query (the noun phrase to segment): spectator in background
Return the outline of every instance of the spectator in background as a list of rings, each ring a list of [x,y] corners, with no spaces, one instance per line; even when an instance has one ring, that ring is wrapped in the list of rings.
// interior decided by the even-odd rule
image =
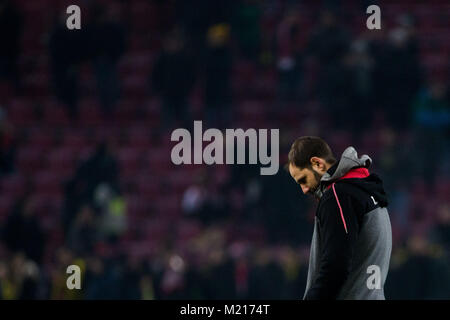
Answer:
[[[303,53],[299,45],[300,23],[299,13],[293,10],[287,10],[277,29],[277,65],[279,76],[279,99],[284,100],[291,101],[301,97],[302,91],[300,85],[302,84],[303,76]]]
[[[373,110],[373,92],[374,88],[373,79],[373,69],[374,65],[372,57],[369,51],[368,42],[363,38],[354,41],[350,46],[348,54],[344,57],[343,76],[342,82],[348,81],[342,87],[338,94],[340,94],[341,100],[346,106],[343,110],[347,110],[345,116],[349,117],[348,126],[356,136],[371,124],[372,115],[370,110]]]
[[[225,202],[227,201],[221,196],[223,195],[212,188],[207,188],[211,177],[205,172],[196,177],[195,183],[187,188],[183,195],[181,204],[183,212],[187,216],[200,221],[205,225],[208,225],[219,221],[225,217],[228,211]]]
[[[445,259],[441,259],[441,253],[435,251],[425,236],[417,234],[409,238],[406,245],[406,255],[400,266],[392,273],[391,278],[387,283],[391,282],[387,289],[390,294],[386,296],[391,299],[411,299],[415,300],[434,299],[448,299],[450,291],[450,281],[448,263]]]
[[[105,265],[100,257],[93,256],[87,260],[87,267],[85,279],[85,299],[89,300],[93,300],[100,299],[108,294],[106,289],[107,285],[107,280],[105,274]]]
[[[87,34],[84,27],[80,30],[69,30],[66,25],[66,14],[64,13],[58,17],[49,36],[49,51],[52,77],[52,81],[56,96],[60,101],[66,105],[72,118],[77,117],[77,104],[80,96],[79,91],[79,63],[88,57],[88,50],[89,46]]]
[[[94,199],[96,207],[100,210],[99,224],[98,229],[101,238],[110,243],[114,244],[126,230],[127,225],[126,204],[124,197],[118,192],[114,190],[107,184],[101,183],[95,191]]]
[[[41,298],[39,295],[39,283],[40,271],[37,264],[33,261],[27,259],[25,255],[21,253],[17,253],[12,256],[9,264],[4,263],[0,263],[0,298],[6,300],[29,300]]]
[[[173,4],[175,11],[176,21],[180,23],[183,29],[186,33],[186,38],[190,40],[188,42],[190,47],[195,48],[200,51],[204,50],[205,42],[204,36],[209,22],[208,4],[213,2],[206,0],[193,0],[189,2],[182,0],[174,0]]]
[[[14,166],[16,151],[16,144],[14,134],[14,128],[9,122],[6,116],[6,113],[0,105],[0,176],[5,175],[10,173],[14,170]]]
[[[413,105],[413,121],[417,145],[415,147],[422,151],[418,153],[420,160],[415,163],[419,165],[419,174],[430,183],[434,183],[434,179],[442,173],[439,163],[447,161],[444,159],[449,159],[450,151],[448,145],[450,122],[450,105],[446,98],[446,88],[445,84],[439,81],[432,81],[427,88],[421,91],[418,95]],[[429,167],[437,168],[430,173]]]
[[[413,105],[414,116],[414,120],[416,124],[427,130],[439,131],[443,134],[445,134],[450,125],[450,104],[446,96],[446,84],[438,80],[433,80],[428,86],[418,94]]]
[[[321,66],[320,74],[326,77],[326,73],[333,64],[339,63],[348,50],[349,46],[349,35],[339,22],[336,10],[326,8],[321,11],[318,25],[312,33],[311,37],[308,44],[308,53],[312,55],[317,59]]]
[[[120,293],[123,299],[131,299],[136,300],[141,299],[142,292],[141,283],[141,274],[143,274],[143,266],[140,259],[133,258],[129,257],[126,261],[122,273],[122,277],[121,281],[122,285],[122,290],[121,288]]]
[[[308,249],[304,250],[305,253],[300,252],[298,247],[286,246],[279,246],[274,249],[277,261],[283,269],[286,281],[284,289],[285,291],[285,299],[289,299],[289,297],[294,297],[302,295],[306,286],[306,282],[308,269],[308,255],[309,251]]]
[[[333,118],[336,126],[340,126],[345,125],[346,117],[345,111],[348,107],[348,83],[351,83],[350,73],[344,64],[344,58],[348,52],[349,46],[349,35],[339,22],[337,12],[329,8],[325,8],[321,12],[318,25],[310,38],[307,48],[308,54],[315,58],[319,65],[318,76],[318,86],[317,91],[323,105],[331,114]]]
[[[122,267],[119,261],[113,258],[104,258],[95,254],[87,259],[87,268],[85,282],[85,299],[90,300],[97,300],[104,299],[108,300],[113,299],[120,299],[126,293],[122,292],[121,281],[121,277]]]
[[[404,184],[406,184],[410,181],[412,174],[410,166],[404,166],[404,164],[409,162],[409,157],[408,148],[398,148],[398,145],[406,142],[401,141],[401,137],[392,127],[385,127],[379,129],[379,137],[380,145],[378,159],[379,157],[380,169],[382,170],[384,179],[384,184],[391,189],[396,189],[395,186],[396,182],[400,181]]]
[[[236,8],[235,13],[232,19],[232,27],[234,36],[237,40],[241,55],[246,59],[253,61],[257,61],[260,53],[261,39],[260,21],[261,17],[261,10],[256,0],[242,0]]]
[[[152,277],[150,273],[146,272],[141,277],[139,282],[140,294],[140,299],[143,300],[154,300],[155,298],[154,282]]]
[[[42,261],[44,251],[45,241],[44,233],[39,221],[35,215],[34,203],[29,198],[25,198],[18,202],[12,212],[8,217],[3,230],[3,238],[9,250],[14,253],[23,252],[26,256],[26,258],[34,261],[35,263],[40,264]]]
[[[81,204],[85,203],[94,206],[94,197],[96,188],[101,184],[104,183],[114,190],[118,190],[118,181],[119,171],[117,161],[113,153],[112,145],[105,141],[97,146],[96,150],[92,156],[80,164],[73,178],[68,181],[65,190],[65,198],[63,220],[63,225],[66,232],[79,209]]]
[[[88,205],[84,205],[81,209],[77,215],[74,222],[69,230],[67,237],[67,247],[72,250],[75,254],[80,255],[92,254],[94,250],[94,247],[98,239],[97,230],[97,226],[94,214],[92,209]]]
[[[0,299],[2,300],[6,300],[9,292],[8,291],[9,272],[8,267],[8,265],[4,260],[0,261]]]
[[[378,104],[384,109],[390,125],[402,130],[410,124],[410,106],[420,87],[422,77],[418,54],[418,48],[414,32],[414,23],[411,17],[407,16],[403,16],[400,20],[398,26],[390,31],[388,35],[388,42],[374,52],[375,60],[374,76],[375,90]]]
[[[235,294],[236,290],[234,280],[234,271],[235,266],[233,261],[226,251],[224,244],[219,244],[217,247],[209,251],[207,258],[208,270],[205,275],[205,280],[207,296],[206,298],[221,299],[235,299]]]
[[[50,271],[51,284],[50,293],[50,299],[55,300],[70,300],[79,299],[84,297],[84,291],[80,290],[71,290],[67,288],[67,275],[66,270],[69,265],[76,265],[80,267],[81,275],[81,285],[83,289],[87,283],[85,279],[86,263],[84,259],[79,258],[69,249],[63,246],[57,249],[53,258],[55,260]]]
[[[161,54],[156,61],[151,75],[154,92],[162,98],[163,118],[162,126],[166,128],[176,125],[183,127],[190,127],[192,126],[188,100],[195,78],[195,69],[193,57],[185,48],[185,40],[183,34],[179,29],[175,28],[165,37]],[[178,121],[178,125],[173,123]]]
[[[436,243],[442,246],[443,253],[444,251],[447,255],[447,258],[449,258],[450,248],[450,204],[443,204],[438,207],[437,212],[436,223],[430,232],[435,244]]]
[[[187,188],[183,195],[182,200],[181,206],[183,211],[185,215],[190,216],[201,216],[207,201],[208,197],[208,191],[206,185],[207,178],[205,175],[201,175],[196,177],[197,181],[192,185]]]
[[[205,98],[208,126],[213,127],[226,128],[231,120],[231,82],[230,84],[231,76],[232,60],[231,51],[229,45],[229,38],[230,28],[228,24],[217,24],[210,27],[207,34],[207,49],[205,63]]]
[[[273,254],[269,248],[261,248],[256,251],[254,261],[255,261],[249,272],[249,288],[248,299],[252,300],[265,299],[281,299],[285,298],[286,291],[283,290],[286,288],[286,279],[281,265],[277,263]]]
[[[225,0],[218,0],[214,1],[204,0],[193,0],[188,2],[181,0],[174,0],[173,5],[175,10],[176,20],[182,27],[185,32],[186,37],[189,41],[188,45],[197,52],[204,52],[205,46],[205,35],[209,27],[218,23],[229,23],[236,3]],[[197,60],[200,64],[202,55],[199,55]]]
[[[120,95],[120,88],[119,79],[117,73],[117,64],[125,50],[126,43],[125,28],[120,21],[120,8],[116,6],[109,6],[107,7],[97,7],[94,11],[92,24],[88,27],[90,40],[90,47],[95,75],[97,80],[97,84],[100,101],[105,114],[110,114],[118,100]]]
[[[77,173],[77,177],[87,181],[87,189],[91,197],[95,189],[101,183],[108,183],[112,188],[117,189],[118,183],[119,171],[117,161],[114,153],[112,144],[108,142],[102,142],[97,147],[93,155],[81,164]]]
[[[20,80],[18,66],[18,61],[20,50],[20,38],[22,33],[23,23],[23,17],[12,0],[0,0],[0,38],[2,42],[2,50],[0,50],[0,79],[5,79],[13,85],[17,91],[20,89]]]

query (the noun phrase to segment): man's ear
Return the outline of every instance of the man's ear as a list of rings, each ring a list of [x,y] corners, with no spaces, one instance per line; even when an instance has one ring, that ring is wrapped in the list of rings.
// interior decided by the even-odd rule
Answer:
[[[320,170],[325,170],[326,166],[325,165],[325,161],[322,159],[318,157],[312,157],[310,160],[312,167],[314,167]]]

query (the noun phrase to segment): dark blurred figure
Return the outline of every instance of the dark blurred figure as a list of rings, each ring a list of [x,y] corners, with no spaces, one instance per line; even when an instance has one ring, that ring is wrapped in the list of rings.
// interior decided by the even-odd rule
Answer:
[[[374,74],[375,91],[378,105],[385,110],[390,125],[400,129],[407,127],[410,123],[410,106],[420,87],[422,77],[418,54],[418,47],[414,32],[414,22],[410,16],[403,16],[400,20],[399,25],[391,31],[388,36],[388,42],[383,44],[374,50],[375,63]]]
[[[69,30],[66,25],[66,15],[65,13],[58,17],[53,28],[50,33],[49,40],[49,48],[52,77],[52,82],[55,92],[57,98],[68,107],[70,116],[73,118],[77,116],[77,105],[79,98],[79,63],[85,60],[88,56],[88,49],[90,48],[87,35],[84,27],[79,30]]]
[[[279,264],[275,260],[272,253],[267,249],[259,249],[256,253],[255,262],[252,266],[249,273],[249,288],[248,299],[252,300],[265,299],[273,300],[282,299],[286,299],[286,281],[283,270]]]
[[[127,220],[126,199],[118,190],[114,190],[113,187],[106,183],[102,183],[95,189],[94,200],[95,206],[98,212],[98,223],[97,225],[99,236],[102,240],[112,245],[116,244],[119,239],[127,231]]]
[[[143,300],[155,300],[155,290],[154,281],[152,276],[150,272],[146,272],[141,275],[139,282],[140,294],[140,299]],[[189,295],[190,298],[193,295]]]
[[[197,52],[203,52],[205,48],[205,35],[209,26],[219,23],[229,23],[234,10],[235,2],[231,2],[226,0],[218,0],[214,1],[204,0],[193,0],[188,2],[181,0],[175,0],[173,3],[175,9],[176,21],[182,26],[189,43],[188,46]],[[201,59],[201,55],[197,57]]]
[[[231,112],[230,108],[231,102],[231,76],[232,60],[231,51],[229,45],[229,38],[230,28],[228,24],[218,24],[209,28],[207,35],[207,49],[205,63],[205,99],[207,118],[209,127],[213,127],[226,128],[231,120]]]
[[[201,51],[204,49],[205,43],[204,35],[205,35],[207,27],[209,23],[208,18],[208,4],[212,1],[204,0],[193,0],[188,2],[183,0],[175,0],[173,3],[175,10],[176,19],[182,26],[186,33],[187,38],[189,38],[189,43],[191,47]]]
[[[261,47],[261,32],[260,28],[261,8],[256,0],[241,0],[234,11],[234,15],[232,19],[232,24],[233,34],[236,39],[242,56],[246,59],[253,61],[257,61]]]
[[[320,12],[319,23],[312,35],[308,44],[308,54],[314,56],[319,65],[318,76],[318,93],[326,110],[330,112],[336,127],[340,127],[347,124],[348,96],[348,84],[351,79],[350,73],[344,64],[344,60],[349,48],[349,36],[347,32],[341,25],[338,20],[337,10],[326,8]]]
[[[301,86],[303,78],[303,53],[298,41],[301,31],[300,27],[299,14],[293,10],[287,10],[277,29],[277,65],[279,77],[279,97],[281,100],[294,101],[302,96]]]
[[[24,254],[19,252],[12,255],[8,263],[0,262],[0,299],[5,300],[33,300],[42,298],[40,295],[39,286],[39,280],[41,273],[37,264],[33,261],[28,259]]]
[[[344,115],[348,118],[347,127],[352,131],[355,136],[359,135],[364,129],[371,125],[372,117],[371,111],[374,105],[374,84],[373,80],[374,62],[369,50],[368,42],[363,38],[354,41],[351,45],[348,53],[344,59],[344,63],[342,67],[342,80],[343,84],[338,93],[340,100],[346,106],[343,110],[347,113]]]
[[[414,125],[416,140],[416,147],[418,151],[418,156],[415,162],[420,175],[429,183],[434,183],[434,179],[444,173],[441,168],[441,163],[445,163],[450,157],[450,149],[448,144],[450,124],[450,105],[446,97],[446,85],[442,82],[438,80],[433,80],[430,84],[419,93],[415,101],[412,105],[412,124]],[[437,169],[432,172],[428,168],[431,166]]]
[[[0,0],[0,38],[2,42],[2,48],[0,51],[0,79],[5,79],[11,83],[18,91],[20,88],[20,80],[18,68],[18,61],[20,50],[20,38],[22,33],[23,19],[21,14],[12,1],[8,0]]]
[[[100,143],[93,155],[80,164],[73,178],[68,181],[65,188],[65,197],[63,223],[64,229],[66,232],[82,204],[94,205],[94,197],[96,188],[102,183],[109,185],[114,190],[118,190],[118,181],[119,171],[117,161],[109,144],[107,143]]]
[[[116,300],[121,298],[121,274],[123,267],[120,261],[113,257],[107,258],[102,258],[98,256],[94,256],[88,260],[88,267],[86,275],[86,293],[85,298],[89,300],[98,300],[102,299],[111,300],[111,299]]]
[[[16,144],[14,131],[14,127],[8,121],[6,113],[0,105],[0,177],[7,174],[11,173],[14,169],[15,158],[16,152]]]
[[[443,250],[447,255],[447,259],[450,259],[450,206],[447,204],[443,204],[437,209],[437,213],[436,224],[431,231],[431,235],[435,243],[441,244]]]
[[[380,128],[379,136],[380,142],[380,152],[378,156],[378,161],[384,177],[384,185],[393,191],[403,189],[397,186],[399,183],[404,185],[411,181],[413,173],[410,166],[404,166],[404,164],[409,162],[410,157],[408,148],[398,148],[402,137],[392,128],[390,127]]]
[[[205,275],[206,293],[206,299],[220,299],[224,300],[229,299],[235,299],[236,297],[235,293],[236,291],[234,279],[234,271],[235,266],[233,261],[226,252],[223,247],[210,253],[208,264],[208,270]]]
[[[77,215],[68,232],[67,237],[67,247],[72,250],[75,254],[80,255],[92,254],[97,240],[97,230],[95,217],[93,211],[88,205],[82,207],[80,211]]]
[[[100,101],[105,114],[111,113],[120,95],[120,85],[117,73],[117,65],[126,48],[126,33],[124,25],[120,21],[120,8],[115,6],[109,6],[105,8],[99,7],[95,8],[92,24],[88,26],[90,41],[90,48],[93,61],[93,67],[96,78]]]
[[[139,259],[128,258],[125,262],[124,268],[121,281],[122,285],[122,289],[120,290],[121,298],[124,299],[138,300],[141,299],[141,275],[143,272],[143,267]]]
[[[185,40],[181,30],[175,28],[164,38],[163,49],[154,66],[152,74],[152,85],[156,94],[162,97],[163,119],[162,127],[168,128],[174,125],[174,122],[178,122],[183,127],[188,127],[192,126],[190,113],[188,99],[194,84],[195,76],[195,67],[193,58],[189,52],[185,49]]]
[[[181,204],[183,212],[187,217],[201,221],[204,226],[216,223],[226,218],[229,209],[226,198],[227,191],[223,190],[217,190],[213,188],[208,188],[210,176],[205,172],[197,176],[193,184],[187,188],[183,195]]]
[[[387,282],[386,294],[388,299],[416,300],[439,299],[449,299],[450,295],[450,276],[448,259],[443,259],[442,253],[436,253],[424,235],[414,235],[407,240],[406,250],[403,251],[401,261],[399,266],[393,267]],[[392,261],[395,262],[395,257]]]
[[[84,260],[75,256],[73,251],[63,246],[56,249],[53,259],[54,260],[49,273],[50,277],[49,299],[54,300],[71,300],[84,298],[84,290],[71,290],[67,288],[67,267],[71,265],[75,265],[79,267],[81,272],[81,285],[82,289],[86,286],[85,281],[86,264]]]
[[[84,299],[88,300],[107,299],[108,295],[110,294],[107,289],[108,287],[108,281],[109,281],[105,264],[99,256],[93,256],[87,260],[87,266],[85,278],[85,282],[84,293],[85,291]]]
[[[17,252],[24,252],[27,258],[31,259],[40,265],[43,257],[45,242],[45,237],[40,223],[35,214],[34,202],[26,198],[19,201],[6,221],[3,232],[3,238],[8,249],[14,253]]]

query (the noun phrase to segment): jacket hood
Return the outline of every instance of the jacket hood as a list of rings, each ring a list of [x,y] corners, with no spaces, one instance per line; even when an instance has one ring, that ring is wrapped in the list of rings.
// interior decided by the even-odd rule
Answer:
[[[343,176],[347,173],[352,169],[362,167],[369,168],[372,163],[372,159],[367,155],[363,155],[359,159],[357,152],[354,147],[350,146],[344,150],[339,161],[338,160],[337,166],[334,166],[323,175],[320,181],[328,184],[334,182]]]
[[[350,146],[342,153],[340,160],[329,169],[321,178],[319,187],[315,190],[315,196],[320,199],[328,186],[340,179],[350,171],[359,168],[363,168],[368,169],[372,163],[372,159],[367,155],[363,155],[359,157],[354,147]],[[386,193],[385,193],[381,179],[375,174],[371,174],[364,178],[356,178],[344,179],[348,182],[364,190],[374,196],[374,197],[380,204],[383,207],[387,206],[388,202]]]

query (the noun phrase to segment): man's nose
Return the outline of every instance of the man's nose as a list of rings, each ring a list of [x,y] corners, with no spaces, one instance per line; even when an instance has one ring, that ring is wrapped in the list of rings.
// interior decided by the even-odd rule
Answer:
[[[304,194],[308,194],[306,193],[311,189],[309,187],[301,185],[301,188]]]

